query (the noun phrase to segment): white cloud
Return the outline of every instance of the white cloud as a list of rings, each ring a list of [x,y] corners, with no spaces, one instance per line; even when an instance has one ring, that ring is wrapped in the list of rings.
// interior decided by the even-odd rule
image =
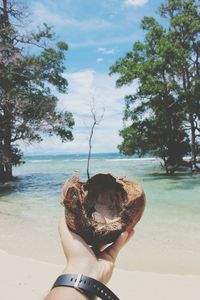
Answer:
[[[139,6],[141,6],[147,3],[149,1],[147,0],[127,0],[124,2],[128,5]]]
[[[103,52],[106,51],[106,48],[102,47],[99,47],[98,50],[99,52]]]
[[[117,45],[129,42],[133,42],[137,36],[138,35],[130,34],[132,35],[122,36],[116,36],[107,38],[103,38],[91,39],[79,42],[75,42],[69,43],[71,48],[80,48],[94,46],[98,46],[103,44],[104,45],[111,45],[115,44]]]
[[[103,58],[99,57],[98,59],[97,57],[97,62],[100,63],[103,61]]]
[[[79,30],[93,30],[104,29],[109,28],[113,26],[111,22],[108,21],[103,19],[93,18],[85,20],[81,20],[74,18],[67,14],[67,10],[64,15],[62,15],[55,12],[43,4],[39,2],[34,2],[32,5],[32,9],[33,21],[34,19],[32,26],[35,26],[43,24],[45,22],[54,26],[58,26],[62,29],[66,27],[71,28],[69,27],[75,28]]]
[[[98,50],[100,52],[103,54],[108,55],[116,53],[115,52],[115,50],[113,49],[108,49],[103,47],[99,47]]]
[[[116,77],[114,76],[110,77],[106,74],[97,73],[93,70],[86,69],[78,72],[65,74],[69,82],[69,91],[68,95],[61,95],[58,105],[58,109],[62,111],[67,110],[73,113],[75,120],[75,126],[73,132],[75,141],[62,144],[57,137],[48,137],[40,144],[34,144],[30,146],[24,145],[23,148],[26,154],[41,153],[88,153],[88,140],[90,127],[92,123],[92,119],[90,111],[90,104],[93,98],[95,99],[98,113],[102,113],[103,108],[105,108],[104,116],[99,126],[96,126],[93,141],[93,153],[98,152],[113,152],[117,151],[117,145],[120,143],[121,139],[118,134],[123,125],[122,121],[124,105],[124,96],[134,92],[136,88],[136,84],[118,89],[115,86]]]

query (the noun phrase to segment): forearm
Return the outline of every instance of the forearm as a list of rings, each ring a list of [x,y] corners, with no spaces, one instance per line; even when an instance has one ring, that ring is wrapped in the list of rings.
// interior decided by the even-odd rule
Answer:
[[[46,298],[43,300],[64,300],[68,299],[73,300],[88,300],[88,298],[80,292],[73,288],[69,287],[57,287],[50,291],[50,292]]]
[[[79,291],[72,287],[70,287],[64,286],[66,287],[57,287],[51,290],[47,296],[44,300],[64,300],[68,299],[73,300],[88,300],[88,298],[83,294]],[[97,275],[94,269],[93,265],[85,263],[83,259],[83,263],[79,262],[78,264],[74,263],[70,264],[64,269],[62,274],[83,274],[92,278],[97,279]]]

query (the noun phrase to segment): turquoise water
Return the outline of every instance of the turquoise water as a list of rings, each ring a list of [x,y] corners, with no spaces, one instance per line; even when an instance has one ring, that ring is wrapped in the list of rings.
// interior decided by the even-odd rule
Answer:
[[[188,172],[179,173],[172,177],[166,176],[160,167],[160,160],[148,158],[141,159],[135,158],[127,158],[118,154],[97,154],[92,157],[90,171],[91,175],[101,172],[123,177],[140,182],[146,192],[147,204],[143,218],[136,228],[135,244],[131,241],[130,246],[124,250],[128,256],[131,250],[138,254],[137,259],[133,257],[128,263],[125,258],[120,262],[120,266],[129,269],[133,268],[150,271],[155,270],[166,272],[171,272],[172,267],[178,273],[200,273],[200,270],[196,263],[196,259],[199,259],[200,247],[200,175],[192,175]],[[41,240],[49,239],[53,241],[55,237],[58,220],[63,213],[63,209],[59,202],[60,194],[64,181],[74,174],[80,173],[81,180],[86,180],[86,173],[87,155],[76,155],[44,156],[25,157],[26,163],[14,169],[16,181],[0,186],[0,223],[4,229],[0,231],[0,247],[18,254],[26,252],[28,256],[37,257],[48,260],[53,257],[53,261],[57,262],[53,242],[52,249],[45,257],[30,250],[32,241],[29,240],[25,227],[32,231],[41,236]],[[19,242],[14,248],[8,236],[14,237],[8,224],[12,224],[12,228],[16,229]],[[20,230],[27,239],[27,249],[24,249],[23,240]],[[5,233],[5,226],[7,226],[7,236]]]

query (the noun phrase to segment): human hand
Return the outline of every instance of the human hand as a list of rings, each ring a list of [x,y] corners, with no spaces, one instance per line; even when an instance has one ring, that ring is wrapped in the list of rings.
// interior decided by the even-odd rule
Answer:
[[[71,232],[66,224],[65,219],[62,219],[59,224],[59,231],[62,245],[64,253],[67,259],[67,265],[63,273],[68,273],[75,274],[80,273],[87,276],[91,277],[105,284],[108,282],[111,277],[118,254],[127,241],[134,235],[134,229],[129,233],[125,231],[121,234],[113,244],[109,246],[105,249],[95,254],[90,246],[77,234]]]

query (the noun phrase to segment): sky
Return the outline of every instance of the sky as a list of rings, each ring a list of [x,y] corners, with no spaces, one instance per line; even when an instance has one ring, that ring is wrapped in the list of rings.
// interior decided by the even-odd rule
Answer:
[[[35,1],[27,0],[30,13],[29,20],[30,18],[29,27],[36,28],[44,22],[52,26],[57,40],[61,40],[68,43],[69,49],[66,54],[66,58],[65,62],[66,70],[63,75],[67,78],[69,85],[67,94],[57,94],[59,99],[58,106],[58,110],[62,111],[67,110],[73,113],[75,124],[73,131],[74,138],[73,142],[61,143],[57,137],[44,137],[44,141],[40,144],[34,143],[35,144],[24,143],[20,145],[25,155],[42,154],[88,153],[88,140],[92,123],[91,110],[91,105],[94,105],[99,119],[102,113],[104,118],[95,129],[92,149],[93,153],[112,152],[117,152],[117,145],[122,141],[119,135],[119,130],[123,128],[123,123],[124,97],[129,94],[133,93],[138,88],[136,83],[120,88],[115,87],[117,75],[109,76],[109,67],[114,64],[118,58],[123,57],[127,52],[131,50],[133,43],[142,39],[144,34],[140,28],[140,22],[144,16],[154,16],[161,2],[160,0],[65,0],[55,1],[51,0]]]

